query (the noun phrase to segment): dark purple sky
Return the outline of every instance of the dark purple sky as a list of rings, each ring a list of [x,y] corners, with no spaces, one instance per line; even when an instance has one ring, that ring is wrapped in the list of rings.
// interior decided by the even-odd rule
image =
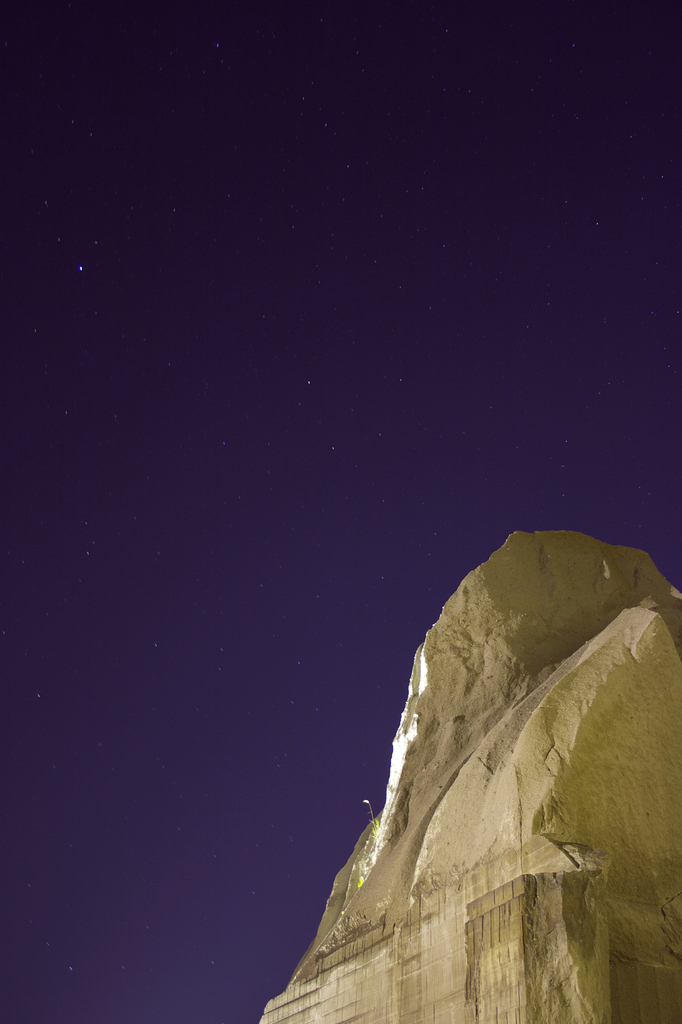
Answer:
[[[364,797],[380,809],[415,649],[461,579],[517,529],[573,529],[649,551],[663,574],[681,586],[682,81],[677,3],[470,4],[313,3],[72,3],[17,4],[0,33],[2,149],[0,301],[2,457],[0,658],[2,694],[1,1016],[11,1024],[256,1024],[266,1001],[281,991],[317,928],[331,884],[366,823]]]

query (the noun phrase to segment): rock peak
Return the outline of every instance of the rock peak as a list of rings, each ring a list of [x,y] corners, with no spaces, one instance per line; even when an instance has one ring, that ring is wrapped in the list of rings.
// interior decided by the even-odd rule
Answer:
[[[511,998],[534,1012],[536,1021],[602,1020],[628,981],[618,964],[656,965],[682,994],[682,974],[674,984],[669,979],[682,965],[682,835],[682,595],[665,580],[645,551],[605,544],[578,532],[514,532],[500,549],[464,579],[417,650],[402,718],[395,738],[385,806],[376,835],[368,826],[336,880],[317,934],[289,985],[312,987],[324,1004],[324,980],[339,963],[353,963],[359,948],[382,955],[408,923],[422,936],[424,908],[433,908],[467,982],[457,996],[471,1021],[481,1020],[478,1005],[497,1011]],[[490,983],[489,970],[469,942],[469,935],[501,899],[539,949],[550,942],[547,920],[565,936],[544,968],[520,947],[504,947],[520,959],[514,978]],[[591,954],[566,938],[579,927],[566,909],[573,899],[582,921],[594,916]],[[393,979],[404,969],[397,958],[389,972]],[[457,921],[446,926],[448,900]],[[375,1018],[399,1022],[401,1016]]]

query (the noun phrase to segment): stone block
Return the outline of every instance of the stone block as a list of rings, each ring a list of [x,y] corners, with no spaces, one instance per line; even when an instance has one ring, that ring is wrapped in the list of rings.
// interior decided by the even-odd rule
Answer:
[[[664,578],[643,551],[608,545],[574,532],[514,533],[502,548],[464,580],[416,652],[404,713],[395,738],[386,801],[376,836],[368,826],[336,879],[317,935],[284,993],[269,1002],[260,1024],[675,1024],[682,1020],[682,597]]]

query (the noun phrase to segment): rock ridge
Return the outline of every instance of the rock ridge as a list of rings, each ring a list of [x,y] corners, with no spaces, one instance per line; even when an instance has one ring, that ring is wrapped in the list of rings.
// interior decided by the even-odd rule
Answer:
[[[608,1020],[628,1022],[627,1000],[618,996],[630,983],[630,972],[652,970],[669,995],[668,1004],[682,1007],[682,659],[682,594],[666,581],[645,551],[610,545],[568,530],[512,534],[501,548],[463,580],[416,652],[405,706],[395,739],[385,804],[376,836],[368,826],[336,879],[317,934],[289,983],[321,996],[320,979],[371,946],[377,957],[393,957],[388,977],[401,972],[398,938],[409,923],[421,937],[433,906],[441,931],[454,928],[448,940],[462,976],[451,981],[469,1021],[484,1021],[510,1000],[538,1021]],[[505,922],[506,953],[520,963],[515,996],[484,936],[491,920]],[[444,924],[455,906],[458,926]]]

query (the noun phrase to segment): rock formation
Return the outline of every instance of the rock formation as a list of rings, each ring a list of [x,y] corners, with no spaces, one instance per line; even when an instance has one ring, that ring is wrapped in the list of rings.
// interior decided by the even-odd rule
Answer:
[[[516,533],[489,560],[466,577],[417,651],[406,704],[395,740],[385,805],[377,831],[368,826],[336,879],[316,936],[283,994],[268,1002],[261,1024],[342,1024],[446,1024],[671,1024],[682,1020],[682,595],[664,579],[646,553],[569,532]]]

